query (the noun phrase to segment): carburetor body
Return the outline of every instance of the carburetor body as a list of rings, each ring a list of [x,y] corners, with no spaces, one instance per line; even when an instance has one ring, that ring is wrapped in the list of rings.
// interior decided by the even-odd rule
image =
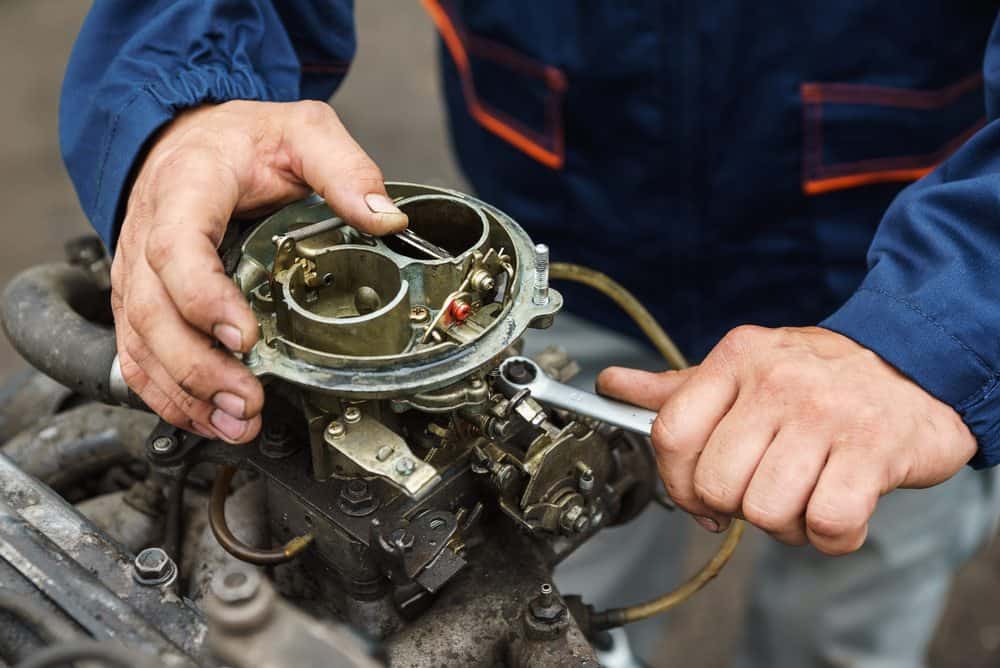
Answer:
[[[500,361],[520,351],[520,339],[528,327],[547,327],[563,304],[559,292],[547,289],[532,240],[514,220],[479,200],[446,189],[390,182],[387,190],[410,221],[407,234],[373,238],[343,224],[319,199],[309,199],[289,206],[252,228],[229,258],[235,280],[249,300],[261,326],[262,338],[244,361],[267,385],[268,399],[261,442],[243,461],[267,479],[270,524],[275,538],[313,537],[308,554],[329,577],[319,578],[319,587],[342,615],[374,637],[385,637],[430,604],[433,595],[467,564],[491,523],[506,522],[539,541],[553,565],[599,528],[632,518],[652,496],[651,463],[646,445],[615,430],[543,408],[527,392],[510,398],[497,389],[495,374]],[[552,353],[541,361],[556,376],[565,370],[566,356]]]

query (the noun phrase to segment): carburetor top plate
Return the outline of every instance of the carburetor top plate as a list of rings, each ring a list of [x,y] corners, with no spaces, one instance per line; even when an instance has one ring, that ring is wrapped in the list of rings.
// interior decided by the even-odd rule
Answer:
[[[548,290],[546,299],[532,298],[536,280],[535,248],[529,236],[514,220],[482,201],[448,189],[392,181],[385,186],[398,207],[409,215],[408,233],[378,238],[361,233],[337,218],[320,198],[314,196],[282,209],[253,228],[243,242],[234,277],[258,317],[263,337],[246,357],[246,365],[260,377],[272,376],[314,391],[352,399],[375,399],[411,396],[451,385],[499,361],[502,352],[521,337],[527,327],[547,327],[563,302],[558,291]]]

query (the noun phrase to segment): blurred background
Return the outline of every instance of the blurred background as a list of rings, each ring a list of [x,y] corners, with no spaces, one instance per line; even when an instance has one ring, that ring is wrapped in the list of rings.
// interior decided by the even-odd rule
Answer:
[[[0,244],[0,285],[26,266],[62,257],[64,240],[90,231],[60,159],[57,134],[58,97],[64,68],[76,33],[90,4],[77,0],[0,0],[0,207],[4,211],[6,236]],[[440,98],[436,64],[437,44],[433,27],[415,0],[358,3],[359,54],[346,81],[332,102],[349,129],[383,169],[385,177],[467,189],[451,155]],[[655,666],[727,666],[740,631],[746,583],[751,575],[755,546],[767,538],[749,532],[732,563],[708,588],[669,616],[668,625]],[[970,563],[958,579],[928,660],[932,666],[1000,666],[1000,548],[995,545]],[[686,572],[691,572],[712,554],[719,538],[692,531],[693,540],[686,542]],[[4,339],[0,344],[0,376],[6,376],[24,366]]]

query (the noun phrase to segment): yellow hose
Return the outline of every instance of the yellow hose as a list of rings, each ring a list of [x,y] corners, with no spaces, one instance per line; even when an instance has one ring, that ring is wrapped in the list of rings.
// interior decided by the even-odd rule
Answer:
[[[564,280],[585,285],[602,293],[616,303],[636,324],[673,369],[687,368],[688,364],[684,356],[648,310],[623,286],[601,272],[579,265],[569,263],[555,262],[550,265],[550,278],[554,280]]]
[[[722,544],[713,557],[693,576],[677,588],[644,603],[596,613],[590,618],[593,630],[603,630],[646,619],[671,609],[684,602],[717,576],[732,556],[745,530],[745,524],[742,520],[734,519]],[[688,364],[682,353],[645,307],[623,286],[601,272],[583,266],[567,263],[551,263],[550,268],[550,278],[554,280],[565,280],[589,286],[613,300],[639,327],[672,368],[677,369],[687,368]]]

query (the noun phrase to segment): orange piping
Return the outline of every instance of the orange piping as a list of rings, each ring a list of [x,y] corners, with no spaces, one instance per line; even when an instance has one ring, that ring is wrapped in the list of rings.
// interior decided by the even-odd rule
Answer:
[[[550,150],[533,141],[485,109],[476,95],[471,73],[471,67],[465,47],[450,17],[437,0],[421,0],[421,3],[435,24],[459,71],[464,96],[471,115],[482,126],[539,162],[553,169],[561,169],[564,164],[564,153],[557,137],[557,151]]]

